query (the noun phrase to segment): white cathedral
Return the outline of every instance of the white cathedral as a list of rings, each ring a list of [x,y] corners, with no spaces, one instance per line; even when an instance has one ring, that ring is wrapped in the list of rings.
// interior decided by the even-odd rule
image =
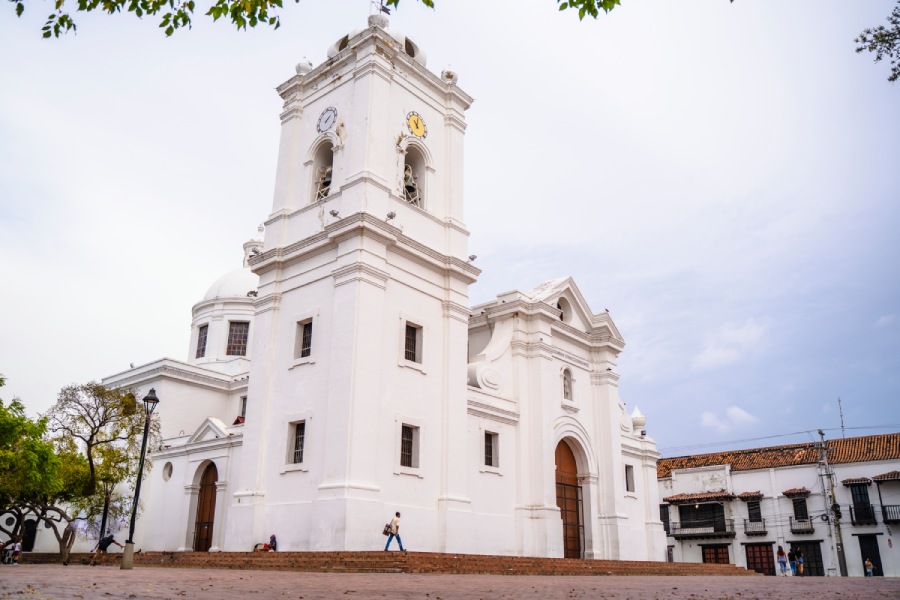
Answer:
[[[404,545],[415,551],[664,561],[666,539],[660,519],[656,472],[657,448],[638,409],[629,415],[618,395],[617,358],[625,343],[608,313],[594,314],[570,277],[548,282],[529,292],[510,291],[487,303],[469,307],[467,290],[480,273],[469,258],[462,197],[465,114],[473,99],[458,87],[455,72],[430,73],[420,47],[377,15],[369,18],[369,27],[339,39],[318,68],[303,62],[278,90],[284,102],[274,201],[261,240],[244,243],[244,266],[216,281],[193,309],[188,360],[161,359],[106,378],[102,383],[158,393],[163,445],[151,451],[154,467],[144,484],[135,547],[169,551],[246,551],[277,533],[280,550],[380,550],[385,541],[380,531],[396,510],[402,512]]]

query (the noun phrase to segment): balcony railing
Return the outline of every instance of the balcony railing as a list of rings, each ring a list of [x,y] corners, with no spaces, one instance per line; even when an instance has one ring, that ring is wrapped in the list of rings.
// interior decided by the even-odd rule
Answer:
[[[877,524],[874,508],[871,504],[857,504],[850,507],[851,521],[853,525],[873,525]]]
[[[798,519],[794,517],[789,517],[790,521],[790,531],[795,534],[814,533],[814,524],[812,520],[808,519]]]
[[[765,519],[761,519],[760,521],[752,521],[745,519],[744,522],[744,531],[747,536],[762,535],[766,535],[767,533],[765,523]]]
[[[883,522],[887,524],[893,524],[900,523],[900,505],[882,505],[882,514]]]
[[[680,523],[675,522],[671,523],[671,535],[677,539],[725,538],[735,538],[734,519],[715,519],[711,520],[692,521]]]

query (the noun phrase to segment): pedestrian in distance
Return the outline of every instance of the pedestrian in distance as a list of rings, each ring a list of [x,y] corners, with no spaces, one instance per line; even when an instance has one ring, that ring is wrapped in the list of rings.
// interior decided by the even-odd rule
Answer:
[[[867,557],[864,564],[865,566],[866,577],[873,577],[875,568],[874,565],[868,557]]]
[[[793,576],[797,576],[797,566],[796,555],[794,551],[793,547],[791,547],[788,553],[788,561],[790,565],[791,573]]]
[[[92,556],[90,562],[90,566],[95,566],[97,560],[99,557],[99,564],[102,565],[108,553],[108,549],[110,545],[114,544],[124,549],[123,545],[114,540],[114,535],[108,535],[102,538],[101,538],[96,547],[96,550]]]
[[[782,547],[783,546],[778,546],[776,554],[777,560],[779,564],[780,570],[782,576],[787,576],[787,557]]]
[[[795,553],[797,561],[798,574],[803,577],[804,571],[804,557],[801,549],[796,549]]]
[[[277,551],[277,540],[275,534],[272,534],[268,543],[268,547],[269,551],[273,552]]]
[[[394,517],[389,524],[390,529],[390,533],[386,544],[384,550],[388,551],[391,541],[396,537],[401,552],[405,552],[399,533],[400,519],[401,515],[400,512],[396,512]]]
[[[21,538],[16,538],[15,542],[13,546],[12,559],[12,564],[17,567],[19,563],[19,556],[21,552]]]

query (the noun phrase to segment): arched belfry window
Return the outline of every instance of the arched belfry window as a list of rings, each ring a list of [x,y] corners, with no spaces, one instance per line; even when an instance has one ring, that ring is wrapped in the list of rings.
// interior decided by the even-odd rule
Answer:
[[[321,201],[328,197],[331,192],[333,169],[333,151],[331,145],[327,142],[322,144],[316,152],[313,164],[313,173],[314,179],[313,192],[313,202]]]
[[[567,368],[563,370],[562,377],[562,389],[563,399],[569,401],[573,401],[572,375],[570,370]]]
[[[406,150],[404,165],[402,189],[404,199],[409,203],[420,208],[424,208],[425,161],[420,152],[413,147],[411,147]]]
[[[564,298],[559,298],[556,307],[560,312],[559,317],[561,321],[568,323],[571,321],[572,312],[572,308],[569,302]]]

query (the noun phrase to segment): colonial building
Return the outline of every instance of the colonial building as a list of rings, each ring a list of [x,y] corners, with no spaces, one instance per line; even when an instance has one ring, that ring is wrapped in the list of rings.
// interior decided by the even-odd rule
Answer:
[[[776,575],[776,547],[800,549],[805,557],[804,576],[839,575],[862,576],[867,557],[876,566],[875,575],[900,576],[900,556],[892,541],[892,527],[900,525],[900,433],[879,435],[661,459],[657,464],[660,495],[660,512],[668,538],[668,560],[691,562],[730,562],[769,575]]]
[[[412,39],[388,27],[385,17],[372,16],[368,28],[339,38],[317,68],[304,61],[277,90],[285,102],[273,205],[261,238],[244,244],[244,266],[216,281],[193,309],[188,360],[163,359],[105,378],[106,385],[134,387],[140,396],[155,387],[164,442],[151,453],[154,467],[142,489],[143,512],[137,526],[136,545],[147,550],[246,551],[275,533],[283,550],[373,550],[385,543],[380,529],[396,510],[402,512],[404,545],[413,550],[588,558],[663,560],[665,547],[655,482],[657,452],[639,409],[628,414],[618,394],[617,358],[625,343],[608,312],[594,314],[571,278],[550,281],[529,292],[510,291],[487,303],[469,308],[468,289],[480,273],[469,253],[463,211],[463,147],[466,111],[473,101],[448,70],[438,76],[426,69],[424,52]]]

